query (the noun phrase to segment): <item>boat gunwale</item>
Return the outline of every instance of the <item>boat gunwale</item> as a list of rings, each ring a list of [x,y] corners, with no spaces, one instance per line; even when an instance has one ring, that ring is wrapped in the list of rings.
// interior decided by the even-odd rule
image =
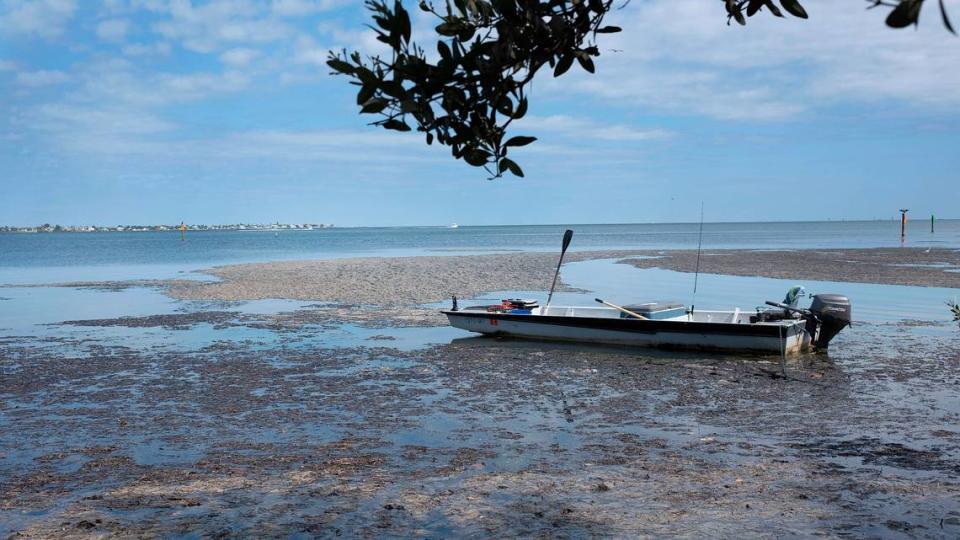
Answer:
[[[805,326],[805,321],[797,319],[790,324],[756,324],[691,321],[676,321],[651,319],[643,320],[622,318],[578,317],[547,315],[538,315],[442,310],[443,314],[463,317],[544,324],[559,326],[640,333],[661,332],[694,333],[699,334],[711,333],[715,334],[785,338],[784,329],[788,331],[792,328]]]

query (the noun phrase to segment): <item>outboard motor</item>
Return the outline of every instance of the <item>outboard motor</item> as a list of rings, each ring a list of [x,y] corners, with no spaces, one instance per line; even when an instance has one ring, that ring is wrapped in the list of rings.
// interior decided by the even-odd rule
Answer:
[[[818,349],[827,349],[830,341],[842,330],[852,324],[852,308],[848,297],[836,294],[816,294],[813,298],[809,311],[809,315],[806,316],[807,322],[806,329],[811,336],[813,346]]]

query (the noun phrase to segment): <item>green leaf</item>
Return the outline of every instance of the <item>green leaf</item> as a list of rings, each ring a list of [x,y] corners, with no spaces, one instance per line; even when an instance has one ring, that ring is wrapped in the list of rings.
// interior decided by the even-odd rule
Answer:
[[[397,0],[395,4],[395,10],[396,16],[399,20],[401,38],[404,42],[409,43],[411,35],[411,24],[408,12],[403,7],[400,0]]]
[[[525,116],[528,109],[528,101],[526,98],[522,98],[518,104],[517,107],[512,116],[513,119],[519,119]]]
[[[773,4],[772,0],[765,0],[764,4],[771,12],[774,16],[783,18],[783,15],[779,8],[778,8]]]
[[[498,168],[499,174],[503,175],[502,174],[507,171],[518,177],[523,178],[524,174],[522,170],[515,162],[508,158],[502,158],[499,163]]]
[[[957,34],[953,27],[949,18],[944,4],[944,0],[940,0],[939,5],[944,25],[945,25],[946,29],[955,35]]]
[[[478,167],[486,165],[491,155],[489,152],[477,149],[469,150],[464,154],[463,159],[470,165]]]
[[[363,85],[357,95],[357,104],[362,106],[374,97],[377,89],[375,85]]]
[[[595,73],[595,67],[593,62],[591,58],[585,54],[577,55],[577,59],[582,68],[590,73]]]
[[[732,15],[737,22],[742,26],[746,26],[746,20],[742,11],[739,8],[735,11],[734,11]]]
[[[372,71],[365,67],[356,67],[355,70],[357,76],[361,81],[365,85],[374,85],[378,84],[379,80],[375,74]]]
[[[572,65],[574,57],[572,53],[568,53],[561,57],[556,66],[554,70],[554,77],[558,77],[564,74]]]
[[[917,23],[922,4],[922,0],[901,0],[901,3],[891,11],[886,20],[886,24],[892,28],[904,28]]]
[[[472,25],[467,25],[458,32],[457,36],[461,43],[465,43],[472,39],[476,32],[476,27]]]
[[[398,131],[402,132],[406,132],[411,131],[411,128],[405,123],[401,121],[394,119],[389,119],[381,125],[386,129]]]
[[[510,147],[520,147],[525,146],[537,140],[537,137],[525,136],[515,136],[508,140],[503,146]]]
[[[512,117],[513,111],[513,105],[511,101],[508,96],[503,96],[496,104],[496,110],[500,113],[508,117]]]
[[[798,0],[780,0],[781,4],[785,10],[796,17],[805,19],[809,18],[807,13]]]
[[[446,22],[439,25],[434,30],[439,34],[444,36],[453,37],[457,35],[461,27],[456,23]]]
[[[406,93],[402,85],[398,82],[385,82],[380,88],[385,94],[393,98],[400,100],[405,99]]]
[[[440,40],[437,45],[438,52],[443,60],[448,61],[452,60],[452,54],[450,49],[448,45],[444,41]]]
[[[388,105],[388,101],[380,98],[374,98],[365,102],[362,107],[361,112],[362,113],[372,114],[379,113],[385,109]]]
[[[354,67],[350,64],[338,59],[334,58],[327,61],[327,65],[334,70],[340,73],[345,74],[352,74],[354,71]]]

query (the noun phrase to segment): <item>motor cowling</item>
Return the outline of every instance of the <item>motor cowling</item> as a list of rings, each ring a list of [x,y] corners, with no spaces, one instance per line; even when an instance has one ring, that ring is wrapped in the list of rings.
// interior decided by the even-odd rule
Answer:
[[[809,310],[810,314],[808,321],[807,328],[813,337],[813,346],[818,349],[826,349],[833,338],[842,330],[852,324],[852,307],[848,297],[836,294],[819,294],[814,296]]]

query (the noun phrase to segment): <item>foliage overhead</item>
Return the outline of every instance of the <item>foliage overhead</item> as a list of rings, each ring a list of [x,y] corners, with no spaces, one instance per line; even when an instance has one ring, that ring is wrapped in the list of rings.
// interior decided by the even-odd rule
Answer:
[[[599,57],[598,36],[622,31],[619,27],[602,24],[606,15],[630,2],[614,5],[615,0],[444,0],[438,8],[433,1],[420,0],[419,9],[437,18],[435,52],[428,55],[422,47],[411,41],[412,28],[410,16],[400,0],[365,0],[377,39],[391,48],[391,58],[363,57],[360,52],[330,51],[327,63],[337,74],[346,75],[358,89],[356,101],[361,113],[377,116],[370,124],[391,130],[424,132],[427,144],[437,143],[450,147],[453,157],[487,170],[492,180],[508,172],[522,178],[522,168],[508,156],[509,149],[525,146],[536,140],[535,136],[506,136],[511,123],[527,113],[529,85],[545,65],[559,78],[575,65],[592,74],[596,69],[594,58]],[[729,22],[745,25],[748,18],[765,11],[776,17],[809,17],[799,0],[763,0],[723,0]],[[886,25],[897,29],[917,24],[924,0],[867,0],[870,8],[891,7]],[[943,23],[950,32],[954,32],[943,3],[939,0]]]

